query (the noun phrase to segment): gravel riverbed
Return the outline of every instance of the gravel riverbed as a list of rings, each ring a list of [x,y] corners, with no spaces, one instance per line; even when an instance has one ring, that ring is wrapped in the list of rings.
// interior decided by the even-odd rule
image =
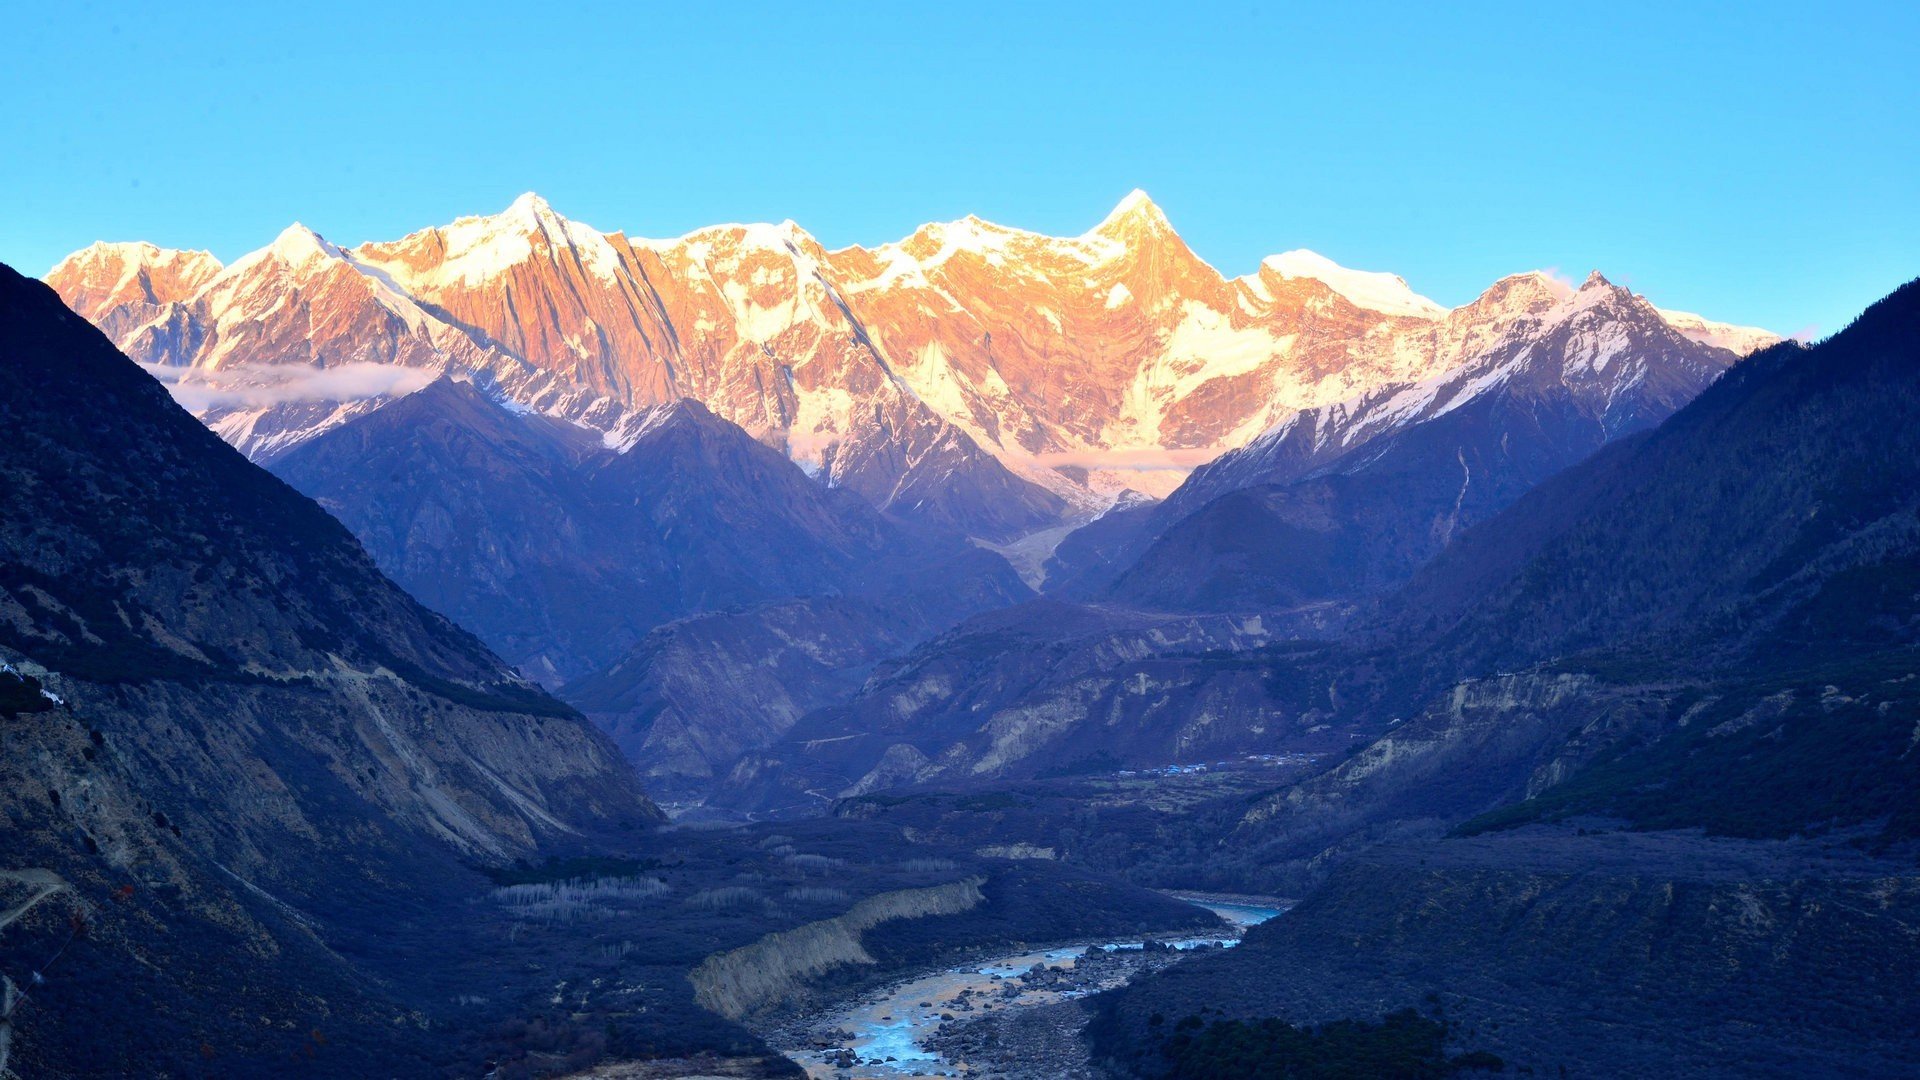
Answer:
[[[995,1077],[1010,1080],[1077,1080],[1094,1077],[1081,1036],[1088,1015],[1080,999],[1119,986],[1197,952],[1233,946],[1243,928],[1281,913],[1285,903],[1262,898],[1181,897],[1222,914],[1233,927],[1220,935],[1081,944],[1021,952],[904,979],[878,991],[795,1020],[768,1035],[771,1043],[814,1077],[881,1080],[921,1077]]]

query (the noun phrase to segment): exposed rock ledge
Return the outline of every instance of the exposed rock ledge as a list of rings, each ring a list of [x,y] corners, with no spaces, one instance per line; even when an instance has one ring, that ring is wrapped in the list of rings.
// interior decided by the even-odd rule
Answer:
[[[961,913],[985,901],[980,888],[986,878],[976,876],[942,885],[877,894],[860,901],[841,916],[766,935],[749,945],[709,956],[690,976],[699,1005],[734,1020],[791,998],[803,991],[807,980],[837,966],[877,963],[861,943],[861,933],[885,921]]]

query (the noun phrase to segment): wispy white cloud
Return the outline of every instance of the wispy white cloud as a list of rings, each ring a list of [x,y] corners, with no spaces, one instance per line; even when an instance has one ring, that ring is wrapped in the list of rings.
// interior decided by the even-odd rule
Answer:
[[[1034,460],[1043,467],[1077,467],[1090,469],[1130,470],[1191,469],[1206,463],[1219,455],[1217,449],[1171,449],[1144,448],[1138,449],[1094,450],[1034,454]]]
[[[236,366],[213,370],[142,364],[142,368],[164,384],[176,401],[190,412],[198,413],[217,408],[254,408],[302,402],[349,402],[385,396],[405,395],[422,388],[439,376],[435,370],[392,364],[360,362],[323,367],[294,364]]]
[[[1557,265],[1543,267],[1539,272],[1543,274],[1568,296],[1572,295],[1577,289],[1579,284],[1569,273],[1564,271]]]

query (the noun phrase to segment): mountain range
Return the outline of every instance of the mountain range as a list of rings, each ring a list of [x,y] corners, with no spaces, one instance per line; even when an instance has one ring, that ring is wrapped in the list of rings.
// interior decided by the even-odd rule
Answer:
[[[1541,275],[1517,275],[1448,317],[1464,325],[1500,328],[1471,360],[1427,380],[1381,387],[1350,401],[1300,411],[1254,441],[1205,464],[1162,503],[1120,508],[1069,537],[1050,559],[1049,572],[1070,595],[1102,595],[1138,604],[1258,610],[1376,593],[1396,584],[1472,524],[1502,508],[1526,490],[1617,437],[1658,423],[1713,381],[1738,355],[1686,336],[1649,303],[1595,273],[1576,291]]]
[[[1478,301],[1449,312],[1390,275],[1350,271],[1306,250],[1271,257],[1247,277],[1227,278],[1193,254],[1146,195],[1136,191],[1081,237],[1049,237],[971,219],[923,227],[899,243],[828,250],[795,224],[714,226],[668,241],[591,230],[527,194],[503,212],[344,249],[299,224],[225,268],[207,253],[99,243],[66,258],[46,280],[137,360],[155,367],[199,416],[250,456],[262,461],[444,373],[465,374],[505,400],[586,425],[615,447],[651,408],[689,397],[876,508],[1000,542],[1104,508],[1124,488],[1165,495],[1191,467],[1256,439],[1296,414],[1449,372],[1481,355],[1557,286],[1539,274],[1501,283]],[[1773,337],[1675,312],[1659,313],[1675,332],[1705,344],[1744,352]]]
[[[1494,345],[1460,370],[1320,410],[1303,410],[1270,434],[1199,469],[1166,500],[1118,508],[1067,536],[1047,563],[1050,600],[977,617],[880,668],[860,691],[807,717],[744,771],[744,786],[781,805],[793,805],[795,789],[860,794],[879,786],[1038,774],[1104,761],[1114,766],[1157,767],[1228,753],[1325,750],[1330,719],[1370,731],[1372,722],[1315,700],[1330,672],[1309,680],[1313,692],[1272,693],[1271,657],[1189,659],[1194,652],[1256,652],[1293,636],[1335,633],[1354,610],[1395,590],[1431,559],[1538,484],[1615,440],[1657,425],[1715,381],[1736,356],[1676,333],[1648,302],[1596,275],[1571,293],[1540,276],[1516,277],[1493,303],[1514,315]],[[799,780],[774,781],[783,769],[797,769]]]

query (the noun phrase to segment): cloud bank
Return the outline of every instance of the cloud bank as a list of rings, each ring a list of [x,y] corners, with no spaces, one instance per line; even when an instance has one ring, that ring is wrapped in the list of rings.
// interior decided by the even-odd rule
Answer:
[[[325,367],[294,364],[236,366],[212,370],[142,364],[143,369],[165,385],[178,404],[195,414],[218,408],[246,409],[307,402],[349,402],[387,396],[402,396],[421,389],[439,376],[435,370],[392,364],[357,362]]]

